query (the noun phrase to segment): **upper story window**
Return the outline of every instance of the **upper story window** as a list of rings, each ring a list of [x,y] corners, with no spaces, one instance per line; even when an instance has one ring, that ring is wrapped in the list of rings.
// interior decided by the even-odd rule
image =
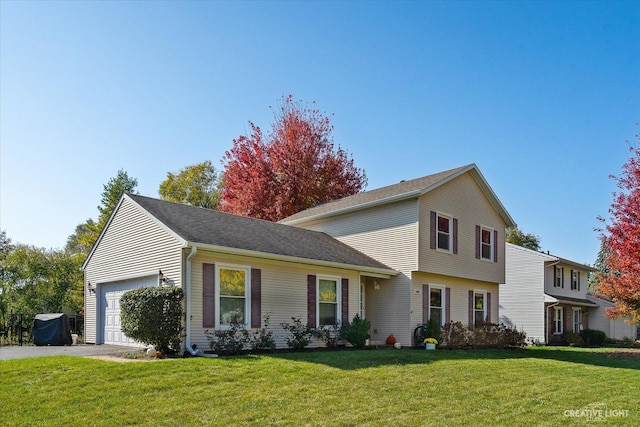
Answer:
[[[559,268],[561,267],[554,266],[554,287],[559,288],[563,288],[564,286],[564,268]]]
[[[495,244],[493,236],[494,235],[493,230],[487,227],[481,227],[481,259],[492,261],[493,260],[494,246]]]
[[[578,291],[580,290],[580,272],[572,270],[571,271],[571,290]]]
[[[452,224],[453,222],[450,216],[438,213],[437,218],[437,248],[441,250],[448,251],[452,251]]]
[[[475,246],[475,258],[488,261],[498,262],[498,248],[497,244],[498,238],[498,231],[490,227],[480,225],[476,225],[475,230],[476,235]]]
[[[217,277],[216,284],[218,297],[216,302],[218,317],[216,320],[217,326],[228,326],[232,323],[248,324],[250,317],[250,270],[248,267],[224,265],[216,265],[216,273]]]
[[[450,215],[439,212],[431,211],[430,214],[430,248],[443,252],[447,252],[457,254],[458,250],[458,220]]]

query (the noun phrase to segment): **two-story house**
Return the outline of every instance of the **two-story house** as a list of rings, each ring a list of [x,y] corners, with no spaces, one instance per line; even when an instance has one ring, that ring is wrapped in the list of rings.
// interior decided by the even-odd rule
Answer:
[[[206,331],[228,328],[232,319],[239,319],[248,329],[262,326],[265,316],[269,316],[279,347],[286,347],[285,333],[280,324],[298,318],[315,327],[349,322],[357,313],[371,321],[371,342],[382,344],[391,333],[403,347],[412,345],[413,329],[433,317],[442,324],[451,320],[474,326],[486,320],[497,322],[499,283],[504,283],[505,265],[505,228],[516,225],[474,164],[361,193],[307,210],[275,223],[129,194],[123,196],[84,264],[85,280],[85,342],[139,345],[121,333],[119,299],[124,292],[142,286],[174,285],[182,287],[185,294],[185,347],[208,348]]]
[[[553,255],[506,243],[506,281],[500,287],[499,309],[501,322],[514,326],[525,331],[530,342],[553,344],[563,343],[562,335],[566,332],[578,333],[584,329],[600,329],[603,324],[613,322],[613,329],[606,327],[605,334],[615,338],[622,338],[617,336],[611,336],[611,331],[616,329],[619,333],[628,333],[630,337],[635,337],[634,327],[624,323],[624,320],[611,320],[604,317],[604,308],[608,303],[589,294],[588,285],[588,273],[595,271],[592,267]]]
[[[391,333],[404,345],[412,345],[413,330],[433,316],[442,324],[449,321],[460,321],[464,324],[473,326],[485,321],[497,321],[499,284],[504,282],[505,266],[505,228],[515,226],[514,222],[475,164],[466,166],[361,193],[309,209],[284,219],[281,223],[326,233],[398,271],[397,275],[387,279],[361,276],[360,285],[360,311],[371,323],[371,341],[382,344]]]

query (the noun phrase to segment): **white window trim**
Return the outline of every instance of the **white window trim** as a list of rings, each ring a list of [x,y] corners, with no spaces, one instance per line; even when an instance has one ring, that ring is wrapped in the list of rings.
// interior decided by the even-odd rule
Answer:
[[[433,284],[429,284],[429,294],[432,289],[441,289],[441,307],[439,307],[441,310],[441,325],[439,325],[444,327],[446,314],[445,315],[446,305],[446,287],[443,285]],[[431,316],[431,300],[430,295],[428,295],[429,307],[428,306],[429,312],[429,319]]]
[[[436,211],[436,222],[435,226],[436,230],[436,250],[440,252],[453,254],[453,223],[454,217],[451,215],[440,211]],[[449,241],[449,249],[447,250],[439,247],[439,233],[440,233],[438,225],[438,221],[439,217],[445,217],[449,219],[449,229],[448,233]]]
[[[342,317],[341,309],[342,303],[341,293],[342,281],[342,277],[338,276],[324,275],[316,275],[316,324],[319,328],[331,326],[332,325],[320,325],[320,293],[319,288],[320,284],[320,280],[330,280],[336,282],[336,322],[340,324]]]
[[[472,326],[476,327],[476,321],[475,314],[477,310],[476,311],[475,304],[475,298],[476,294],[480,293],[483,294],[483,322],[486,320],[487,316],[487,291],[482,289],[474,289],[473,294],[474,292],[473,303],[473,321],[474,325]]]
[[[577,270],[573,270],[572,272],[571,283],[571,290],[574,291],[578,291],[578,272]]]
[[[580,333],[580,332],[582,328],[582,309],[579,307],[572,307],[572,329],[574,333]],[[580,313],[580,318],[578,319],[577,330],[576,329],[576,313]]]
[[[558,266],[554,266],[554,272],[555,277],[554,288],[560,288],[562,287],[563,273],[562,269]]]
[[[495,229],[491,227],[480,224],[480,237],[479,235],[480,241],[480,260],[488,262],[494,262],[495,241],[494,234]],[[484,258],[482,255],[483,244],[482,239],[482,233],[483,229],[489,231],[490,239],[490,249],[489,258]]]
[[[564,311],[563,307],[555,307],[554,309],[553,322],[553,334],[556,335],[560,335],[563,333],[564,329]],[[557,321],[558,319],[556,314],[560,313],[559,324],[560,325],[559,332],[557,326],[556,328]]]
[[[251,314],[251,267],[244,265],[221,263],[215,263],[215,329],[228,329],[230,325],[220,323],[220,316],[221,312],[220,307],[220,299],[221,295],[220,288],[220,269],[244,271],[245,273],[245,319],[244,326],[248,329],[250,328]]]

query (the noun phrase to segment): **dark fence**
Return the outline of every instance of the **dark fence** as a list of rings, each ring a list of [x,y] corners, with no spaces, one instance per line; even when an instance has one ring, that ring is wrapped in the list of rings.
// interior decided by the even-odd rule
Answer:
[[[21,313],[12,313],[5,318],[5,323],[0,325],[0,345],[20,345],[33,344],[33,335],[32,330],[35,316],[25,315]],[[68,316],[70,325],[71,333],[76,334],[81,337],[84,335],[84,319],[82,315],[69,314]]]

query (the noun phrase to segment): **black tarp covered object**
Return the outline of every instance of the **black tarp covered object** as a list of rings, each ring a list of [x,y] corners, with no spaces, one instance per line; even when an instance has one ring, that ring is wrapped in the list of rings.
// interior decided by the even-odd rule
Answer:
[[[39,314],[35,316],[33,328],[33,334],[34,344],[37,346],[50,345],[59,346],[72,344],[72,336],[71,336],[69,319],[67,315],[63,313],[50,313],[48,314]]]

